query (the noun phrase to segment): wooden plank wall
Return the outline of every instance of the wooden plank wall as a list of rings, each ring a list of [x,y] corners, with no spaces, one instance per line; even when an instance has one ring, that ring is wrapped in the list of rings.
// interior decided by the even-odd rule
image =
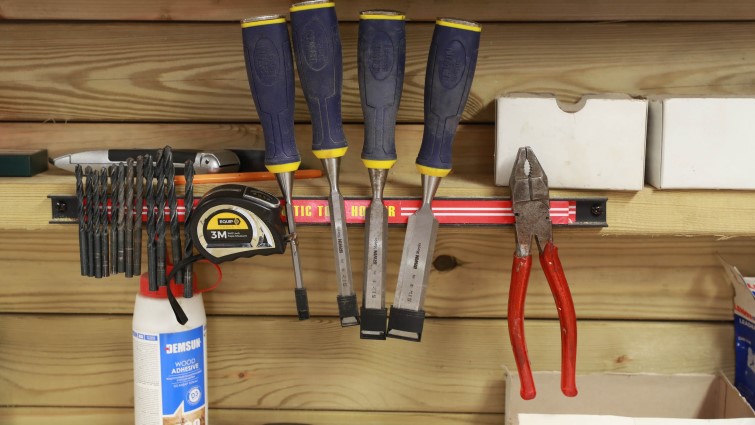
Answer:
[[[491,424],[503,422],[505,369],[514,367],[504,319],[513,235],[510,229],[441,229],[427,302],[428,318],[423,343],[359,341],[356,328],[341,329],[335,317],[335,289],[328,228],[301,227],[300,238],[313,318],[302,323],[293,318],[292,279],[289,256],[247,259],[224,265],[225,282],[205,299],[209,318],[209,398],[213,423],[403,424]],[[409,16],[406,79],[397,132],[401,158],[387,186],[391,196],[418,196],[419,180],[412,166],[421,133],[424,66],[435,16],[456,16],[485,22],[477,71],[454,155],[458,167],[443,195],[504,196],[506,190],[492,187],[493,99],[505,92],[550,92],[569,102],[587,93],[755,95],[755,9],[746,2],[731,0],[512,1],[346,0],[337,3],[344,49],[344,111],[351,148],[344,163],[344,179],[348,196],[368,196],[369,184],[359,161],[361,122],[355,60],[357,11],[373,7],[405,10]],[[0,0],[0,147],[45,147],[53,154],[93,148],[142,146],[225,147],[259,144],[259,127],[248,89],[237,20],[254,14],[287,13],[287,1],[199,0]],[[750,222],[752,193],[658,192],[647,189],[639,193],[586,193],[609,196],[609,230],[557,230],[556,236],[581,320],[578,372],[713,372],[733,369],[731,291],[720,272],[719,256],[751,270],[755,256],[755,229]],[[130,319],[137,282],[118,277],[100,282],[79,277],[74,228],[46,224],[45,194],[73,191],[72,179],[55,170],[29,180],[0,179],[0,399],[0,424],[133,423]],[[555,310],[547,285],[536,265],[527,302],[528,336],[534,370],[556,370],[559,366],[559,340]],[[390,229],[389,282],[395,282],[404,229]],[[300,90],[297,94],[297,135],[303,149],[311,132]],[[361,227],[349,229],[354,265],[362,263]],[[298,194],[323,195],[323,182],[297,182]],[[305,150],[304,165],[319,166]],[[621,207],[617,216],[610,215],[611,201]],[[360,286],[362,271],[355,267],[354,281]],[[211,279],[211,271],[199,268],[201,278]],[[274,183],[260,186],[276,192]]]

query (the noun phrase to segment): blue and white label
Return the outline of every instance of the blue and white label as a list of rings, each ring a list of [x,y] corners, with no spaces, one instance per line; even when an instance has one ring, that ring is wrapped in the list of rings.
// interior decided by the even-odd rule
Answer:
[[[168,417],[195,410],[205,404],[204,384],[205,380],[204,363],[204,327],[199,327],[194,329],[182,332],[161,334],[159,340],[162,348],[161,357],[162,405],[163,415]]]
[[[206,394],[206,373],[205,369],[206,357],[206,329],[204,325],[193,329],[171,333],[151,334],[134,330],[132,334],[134,353],[134,387],[135,425],[205,425],[207,421]]]
[[[157,335],[153,335],[141,333],[134,331],[133,332],[133,337],[140,340],[153,341],[158,341],[158,337]]]
[[[755,406],[755,323],[752,322],[738,315],[735,315],[735,331],[736,339],[735,352],[736,364],[735,385],[742,395],[747,399],[750,404]]]

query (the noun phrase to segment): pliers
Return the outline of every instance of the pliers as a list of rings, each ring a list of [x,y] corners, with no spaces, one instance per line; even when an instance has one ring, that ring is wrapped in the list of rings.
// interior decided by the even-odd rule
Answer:
[[[564,395],[572,397],[577,395],[575,376],[577,337],[577,328],[575,310],[570,292],[552,235],[552,225],[549,213],[550,205],[547,177],[531,147],[519,148],[510,179],[510,184],[515,222],[516,247],[514,255],[508,303],[508,323],[510,340],[521,382],[521,397],[526,400],[534,398],[536,393],[526,346],[524,331],[524,306],[528,282],[532,265],[531,242],[534,235],[540,254],[540,262],[554,298],[558,313],[561,331],[562,361],[561,389]],[[524,170],[528,163],[529,171]]]

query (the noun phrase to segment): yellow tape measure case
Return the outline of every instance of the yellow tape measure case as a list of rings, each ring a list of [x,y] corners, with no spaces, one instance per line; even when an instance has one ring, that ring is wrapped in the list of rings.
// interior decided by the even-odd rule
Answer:
[[[284,226],[281,216],[281,204],[279,199],[269,193],[247,186],[230,184],[216,187],[206,193],[194,210],[189,224],[192,240],[202,256],[215,263],[219,263],[245,257],[260,255],[283,254],[287,245]]]

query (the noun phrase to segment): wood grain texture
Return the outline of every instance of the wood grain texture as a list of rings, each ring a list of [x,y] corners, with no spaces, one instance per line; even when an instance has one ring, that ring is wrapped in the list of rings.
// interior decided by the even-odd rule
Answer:
[[[358,340],[356,328],[341,328],[337,318],[319,319],[300,322],[292,318],[233,318],[210,318],[208,325],[209,405],[216,408],[235,408],[499,413],[503,412],[505,367],[513,366],[504,320],[427,319],[421,344],[395,340],[382,342]],[[0,405],[94,407],[128,407],[132,402],[130,316],[43,316],[0,314]],[[606,372],[656,372],[660,373],[732,371],[733,365],[733,333],[732,324],[585,321],[579,324],[580,348],[577,373]],[[560,366],[560,341],[557,321],[527,321],[527,335],[534,370],[558,370]]]
[[[187,121],[250,122],[256,120],[243,63],[238,24],[226,23],[43,23],[8,23],[0,26],[0,121]],[[587,93],[615,92],[635,95],[656,94],[755,94],[755,23],[737,23],[487,24],[484,29],[475,78],[463,120],[469,122],[492,122],[494,118],[494,97],[507,92],[551,92],[570,102]],[[415,23],[408,26],[405,85],[398,119],[403,122],[423,122],[423,85],[432,24]],[[346,22],[341,29],[344,57],[344,120],[362,122],[358,91],[356,61],[356,24]],[[297,91],[296,120],[310,120],[301,93]]]
[[[651,0],[621,0],[608,2],[597,0],[575,0],[567,2],[556,0],[477,0],[471,1],[403,0],[385,0],[380,2],[381,8],[405,11],[410,20],[423,21],[433,20],[439,16],[452,16],[480,21],[529,21],[660,20],[664,21],[683,20],[755,20],[755,12],[746,1],[725,0],[721,1],[705,0],[692,1],[680,0],[655,1]],[[220,2],[216,0],[120,0],[104,2],[93,2],[86,0],[70,0],[63,4],[54,0],[0,0],[0,18],[9,19],[124,20],[229,21],[237,21],[245,17],[266,14],[288,14],[290,0],[265,0],[261,1],[227,0]],[[357,20],[359,11],[376,8],[375,2],[366,0],[337,1],[337,12],[340,19],[346,21]]]
[[[612,192],[551,190],[551,197],[608,197],[608,227],[600,230],[599,235],[687,235],[731,237],[736,236],[755,236],[755,192],[702,190],[692,191],[665,191],[647,188],[638,192]],[[262,145],[257,125],[205,124],[23,124],[1,123],[0,139],[5,147],[47,147],[52,155],[81,150],[109,147],[158,146],[170,144],[175,148],[205,147],[214,148]],[[501,197],[509,195],[508,188],[496,187],[493,182],[494,129],[492,125],[465,125],[460,127],[455,140],[453,173],[442,181],[438,197]],[[75,187],[72,175],[58,170],[52,170],[32,179],[0,178],[0,199],[8,199],[16,205],[16,209],[0,209],[0,229],[49,229],[50,211],[49,194],[74,194]],[[396,135],[399,161],[390,172],[385,197],[421,197],[420,181],[414,162],[421,142],[423,126],[419,125],[398,125]],[[345,125],[345,133],[352,146],[342,160],[341,191],[348,197],[371,197],[371,191],[366,171],[360,159],[363,130],[362,125]],[[304,167],[322,168],[310,151],[311,129],[310,125],[297,125],[296,132]],[[323,177],[318,179],[298,180],[294,188],[294,196],[328,196],[327,180]],[[258,182],[255,186],[278,195],[279,189],[275,182]],[[197,186],[197,193],[204,193],[210,186]],[[583,229],[577,232],[597,232]]]
[[[600,237],[573,232],[557,233],[556,237],[579,317],[585,319],[686,320],[731,320],[732,289],[725,279],[717,259],[719,254],[737,266],[747,266],[755,256],[755,241],[748,239],[718,241],[712,238],[684,238]],[[59,313],[132,313],[138,281],[116,276],[100,280],[79,276],[76,230],[71,225],[49,231],[5,231],[0,239],[0,268],[3,272],[3,295],[0,299],[0,312]],[[445,257],[446,270],[432,269],[425,308],[431,317],[466,317],[501,318],[506,315],[513,237],[510,230],[441,228],[435,257]],[[288,254],[239,260],[222,265],[224,281],[216,290],[205,295],[207,312],[216,315],[295,315],[293,275]],[[312,314],[316,316],[337,316],[335,297],[337,292],[328,228],[300,228],[302,266]],[[526,312],[530,318],[556,318],[556,311],[550,291],[537,263],[532,273]],[[401,228],[389,231],[389,254],[387,303],[392,303],[403,239]],[[355,287],[361,298],[362,280],[362,257],[361,230],[350,231]],[[215,281],[215,270],[207,264],[201,264],[194,267],[205,286]]]
[[[348,412],[304,410],[300,411],[251,409],[218,409],[210,408],[209,417],[214,425],[270,425],[274,424],[329,425],[352,425],[356,423],[364,425],[381,425],[385,424],[398,425],[471,425],[475,424],[490,425],[503,423],[505,417],[501,414],[473,414],[382,412]],[[111,425],[134,425],[134,411],[130,408],[96,408],[26,407],[6,408],[0,407],[0,423],[7,425],[37,425],[45,423],[53,423],[57,425],[104,424]]]
[[[306,283],[314,316],[310,321],[295,321],[289,255],[249,259],[224,264],[225,282],[205,300],[209,314],[210,400],[213,423],[377,424],[381,423],[488,424],[503,422],[505,368],[513,366],[504,317],[513,244],[511,229],[441,229],[435,255],[446,257],[449,270],[432,269],[426,307],[430,315],[422,343],[359,341],[356,329],[341,329],[336,318],[334,274],[327,227],[300,227]],[[207,147],[261,146],[260,130],[248,90],[237,19],[261,13],[287,13],[288,2],[277,0],[162,0],[106,1],[0,0],[0,122],[0,147],[46,147],[52,155],[84,149],[144,146]],[[380,7],[404,9],[412,20],[429,22],[441,14],[497,23],[485,23],[476,77],[463,121],[478,125],[461,126],[454,155],[454,173],[442,184],[439,196],[507,196],[508,189],[493,187],[494,97],[507,92],[550,92],[569,102],[587,93],[755,95],[755,22],[672,22],[668,21],[753,21],[755,9],[742,1],[559,0],[454,2],[429,0],[386,0]],[[658,191],[647,188],[638,193],[553,191],[553,196],[608,196],[609,228],[555,230],[580,319],[579,372],[732,372],[731,289],[722,276],[718,254],[747,271],[755,252],[755,192],[693,191]],[[54,170],[32,179],[0,179],[0,210],[0,394],[0,424],[133,423],[130,324],[136,282],[119,277],[104,281],[79,277],[74,226],[50,225],[48,193],[73,193],[72,177]],[[552,297],[536,264],[529,293],[527,333],[534,370],[559,369],[559,334]],[[416,22],[408,24],[406,82],[399,119],[402,123],[422,123],[424,71],[432,24]],[[403,124],[398,128],[399,162],[391,173],[386,196],[419,196],[419,179],[413,164],[422,134],[422,125]],[[356,74],[356,23],[341,25],[344,51],[344,119],[355,124],[362,121]],[[371,192],[360,157],[362,126],[345,126],[352,147],[343,162],[342,190],[349,197],[365,197]],[[394,286],[404,229],[390,229],[388,289]],[[362,227],[350,228],[356,288],[361,288]],[[321,168],[309,151],[311,128],[303,123],[295,130],[305,167]],[[296,182],[296,196],[326,196],[325,178]],[[338,1],[339,18],[350,22],[374,1]],[[310,121],[301,92],[297,89],[297,122]],[[666,21],[650,23],[545,23],[542,21]],[[254,185],[277,194],[277,184],[269,182]],[[199,272],[204,282],[214,277],[206,267]]]
[[[47,149],[51,158],[68,153],[109,148],[158,147],[169,145],[175,148],[217,149],[238,148],[264,148],[261,126],[257,124],[111,124],[89,123],[49,123],[0,123],[0,143],[7,148],[32,148]],[[452,175],[443,180],[442,188],[459,188],[458,193],[466,192],[472,186],[488,191],[479,196],[504,195],[504,188],[494,188],[494,125],[460,125],[456,135]],[[422,138],[423,125],[402,124],[396,127],[396,148],[399,159],[390,172],[385,193],[395,196],[421,195],[420,180],[415,164]],[[360,158],[365,128],[358,124],[346,124],[343,129],[350,146],[342,160],[340,182],[345,193],[351,196],[372,197],[366,169]],[[312,127],[306,123],[295,126],[295,137],[302,160],[301,168],[322,169],[321,162],[311,153]],[[324,176],[320,179],[296,181],[294,195],[308,193],[319,196],[327,196],[327,180]],[[274,193],[280,193],[275,182],[260,185]],[[72,175],[50,167],[55,178]],[[6,183],[22,183],[26,180],[6,179]],[[206,190],[209,186],[198,186],[198,190]]]

